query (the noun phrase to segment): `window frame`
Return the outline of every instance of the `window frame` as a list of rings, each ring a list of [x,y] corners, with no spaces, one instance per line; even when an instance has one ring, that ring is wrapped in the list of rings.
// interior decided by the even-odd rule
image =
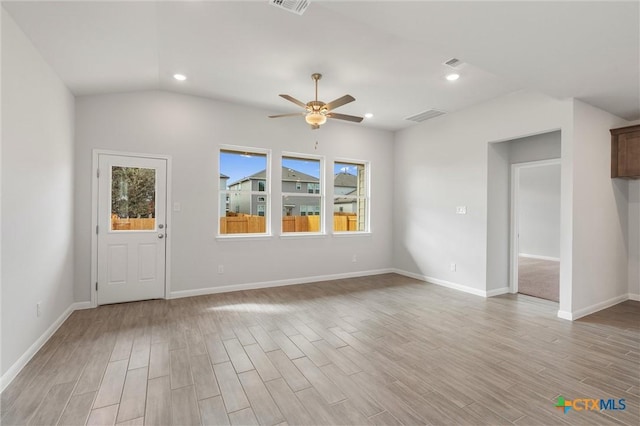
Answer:
[[[369,235],[372,233],[371,228],[371,162],[369,161],[349,158],[334,158],[332,164],[331,171],[334,178],[333,192],[331,196],[332,210],[331,208],[332,219],[336,208],[335,198],[347,198],[355,200],[356,202],[360,199],[364,199],[365,203],[365,215],[364,230],[352,231],[336,231],[332,221],[331,226],[332,234],[336,236],[346,236]],[[350,196],[346,194],[336,194],[335,189],[335,168],[336,164],[345,164],[358,166],[359,165],[364,166],[364,175],[365,188],[364,195],[360,195]]]
[[[327,236],[326,220],[325,216],[326,208],[326,162],[324,156],[305,153],[282,151],[280,159],[280,166],[284,168],[283,161],[287,159],[319,161],[319,189],[318,193],[308,193],[308,190],[302,190],[302,182],[297,182],[294,192],[287,192],[282,190],[282,176],[279,183],[281,190],[280,202],[281,200],[280,236],[286,238]],[[300,198],[319,199],[320,202],[318,207],[320,219],[320,229],[316,232],[284,232],[282,228],[282,218],[286,217],[285,208],[288,204],[284,202],[286,196]],[[298,189],[298,184],[300,184],[301,189]],[[313,210],[310,216],[314,216]],[[309,216],[308,211],[305,216]],[[301,201],[300,207],[303,205]],[[307,203],[303,204],[307,207]],[[300,211],[301,216],[303,211]]]
[[[246,153],[259,155],[265,157],[265,186],[264,191],[259,191],[259,186],[256,190],[242,191],[248,193],[250,197],[256,196],[265,197],[266,202],[260,201],[261,205],[264,205],[265,219],[265,233],[241,233],[221,234],[221,206],[218,206],[218,214],[216,239],[226,240],[231,239],[259,239],[272,237],[271,223],[272,183],[272,171],[271,167],[272,155],[271,149],[256,147],[233,145],[221,144],[218,146],[216,159],[217,165],[217,177],[222,173],[221,168],[220,159],[221,153],[230,151],[238,154]],[[238,191],[231,191],[226,188],[224,189],[218,189],[218,203],[222,198],[223,193],[225,198]]]

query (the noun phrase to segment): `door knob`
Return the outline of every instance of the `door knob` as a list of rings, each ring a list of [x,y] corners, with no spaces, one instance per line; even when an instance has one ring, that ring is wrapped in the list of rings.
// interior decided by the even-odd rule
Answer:
[[[160,239],[164,238],[164,234],[158,234],[158,238]]]

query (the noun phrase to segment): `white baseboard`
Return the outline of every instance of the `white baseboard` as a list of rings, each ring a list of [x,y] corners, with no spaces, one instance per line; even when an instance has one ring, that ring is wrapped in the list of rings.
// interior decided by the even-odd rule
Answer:
[[[54,322],[27,350],[7,371],[0,379],[0,393],[11,383],[24,367],[41,348],[51,337],[70,315],[77,309],[84,309],[83,306],[88,302],[82,302],[78,303],[72,303]]]
[[[486,297],[492,297],[504,294],[510,293],[510,288],[508,287],[504,287],[500,288],[487,291],[486,293]]]
[[[310,283],[367,276],[396,272],[392,268],[336,274],[279,280],[262,282],[258,282],[228,285],[215,287],[210,287],[190,290],[172,291],[169,298],[173,299],[180,298],[197,296],[230,292],[237,291],[258,289]]]
[[[571,321],[573,321],[573,316],[571,312],[559,310],[557,314],[557,315],[559,318]]]
[[[520,252],[519,257],[529,258],[541,260],[542,260],[554,261],[559,262],[561,258],[538,255],[521,253]]]
[[[73,310],[82,310],[94,308],[96,307],[89,301],[85,301],[87,302],[77,302],[72,305],[73,306]]]
[[[449,288],[482,297],[489,297],[488,292],[464,285],[443,280],[407,271],[398,269],[394,269],[391,271],[398,274],[430,283]],[[506,292],[508,291],[508,288],[505,288]],[[502,289],[498,289],[501,291]]]
[[[580,318],[610,307],[616,305],[629,299],[629,294],[624,295],[615,297],[605,301],[577,310],[572,312],[572,320],[576,320]]]
[[[640,301],[640,294],[637,294],[629,293],[628,298],[630,300],[636,301]]]

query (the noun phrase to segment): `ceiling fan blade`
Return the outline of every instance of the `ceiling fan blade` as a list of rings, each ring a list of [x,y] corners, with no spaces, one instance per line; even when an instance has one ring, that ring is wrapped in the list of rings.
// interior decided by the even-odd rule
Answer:
[[[350,95],[347,94],[331,102],[326,105],[327,110],[331,111],[332,110],[348,103],[355,101],[355,98]]]
[[[270,118],[275,118],[286,117],[297,116],[301,116],[305,114],[303,113],[287,113],[289,114],[285,114],[273,115],[267,117]]]
[[[306,108],[306,104],[294,98],[289,95],[284,94],[280,94],[279,96],[285,99],[290,101],[303,108]]]
[[[363,117],[354,116],[350,115],[335,113],[331,112],[331,113],[326,114],[327,117],[335,119],[339,119],[354,122],[361,122],[363,119]]]

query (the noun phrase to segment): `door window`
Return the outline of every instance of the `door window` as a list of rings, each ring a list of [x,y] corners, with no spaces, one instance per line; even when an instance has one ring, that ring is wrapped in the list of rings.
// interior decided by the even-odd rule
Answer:
[[[111,208],[110,231],[131,231],[156,230],[156,170],[151,168],[111,166]]]

